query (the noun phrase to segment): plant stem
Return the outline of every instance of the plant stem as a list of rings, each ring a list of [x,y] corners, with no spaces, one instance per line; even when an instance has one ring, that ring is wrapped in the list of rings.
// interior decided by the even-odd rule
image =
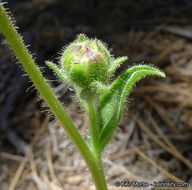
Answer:
[[[99,150],[98,152],[99,144],[99,139],[98,124],[95,112],[94,103],[94,101],[92,100],[88,102],[87,101],[88,108],[88,112],[91,128],[91,133],[90,133],[92,141],[93,149],[93,151],[96,157],[100,157],[100,153],[101,154]]]
[[[104,176],[101,163],[101,160],[96,159],[81,136],[71,120],[54,94],[49,86],[46,82],[42,74],[39,69],[36,65],[32,57],[26,48],[23,42],[10,20],[6,12],[1,3],[0,4],[0,28],[16,56],[33,82],[37,89],[56,117],[58,119],[69,136],[81,154],[89,168],[94,180],[97,190],[107,190]]]
[[[95,165],[95,169],[94,167],[92,172],[90,168],[90,170],[92,174],[93,179],[95,183],[95,185],[97,190],[107,190],[107,187],[104,175],[102,164],[101,158],[97,158],[99,159],[96,159]]]
[[[101,158],[101,153],[99,149],[99,131],[98,124],[96,116],[94,104],[94,100],[89,100],[91,101],[87,102],[88,108],[88,112],[91,128],[91,136],[93,148],[93,153],[95,157],[96,165],[96,169],[97,170],[93,171],[92,175],[95,182],[96,188],[99,190],[107,190],[107,188],[103,171],[102,163]]]

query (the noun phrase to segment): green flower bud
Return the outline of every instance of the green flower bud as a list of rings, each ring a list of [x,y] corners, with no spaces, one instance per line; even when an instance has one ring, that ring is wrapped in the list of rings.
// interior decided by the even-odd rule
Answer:
[[[101,41],[97,40],[93,40],[87,39],[84,35],[80,35],[76,41],[69,45],[63,53],[61,60],[61,65],[63,70],[66,74],[72,83],[81,87],[87,87],[87,85],[89,85],[93,82],[98,81],[104,83],[108,80],[109,75],[108,74],[108,70],[111,64],[111,57],[109,52],[106,48],[102,43]]]
[[[89,91],[90,92],[93,85],[92,84],[96,82],[103,84],[107,83],[117,67],[119,63],[125,60],[127,58],[119,59],[115,60],[110,54],[110,53],[102,42],[96,39],[89,39],[81,34],[76,40],[67,47],[62,54],[61,59],[61,67],[62,71],[66,76],[69,83],[75,87],[82,88],[82,91]]]

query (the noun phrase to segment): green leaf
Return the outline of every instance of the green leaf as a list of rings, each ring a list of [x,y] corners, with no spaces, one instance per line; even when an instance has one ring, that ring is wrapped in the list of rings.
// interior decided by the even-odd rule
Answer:
[[[129,58],[126,56],[122,56],[124,57],[121,57],[117,59],[113,60],[112,65],[108,71],[109,76],[110,75],[113,74],[116,69],[120,66],[120,64],[127,60]]]
[[[65,76],[65,75],[59,68],[58,69],[56,65],[49,61],[44,62],[56,73],[59,77],[60,78],[65,82],[67,82],[67,76]]]
[[[88,111],[87,102],[81,97],[82,89],[82,88],[75,86],[74,89],[76,93],[77,101],[79,101],[80,106],[88,113]]]
[[[90,86],[93,90],[96,95],[101,95],[105,93],[109,90],[108,86],[103,85],[101,82],[95,81],[96,82],[92,82]]]
[[[110,88],[108,93],[103,94],[100,98],[97,114],[100,130],[99,128],[100,134],[99,132],[100,140],[100,150],[102,150],[107,144],[111,138],[115,129],[119,122],[122,114],[123,106],[126,97],[131,91],[135,83],[142,78],[150,75],[154,75],[162,77],[165,77],[165,74],[157,69],[150,66],[144,65],[138,65],[140,66],[135,66],[129,69],[124,73],[115,81],[111,84]]]

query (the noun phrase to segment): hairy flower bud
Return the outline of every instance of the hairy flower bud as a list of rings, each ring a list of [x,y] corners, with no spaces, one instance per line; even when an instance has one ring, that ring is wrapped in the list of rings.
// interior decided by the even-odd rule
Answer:
[[[105,45],[100,41],[96,39],[88,39],[85,35],[81,34],[76,40],[67,47],[65,49],[62,54],[61,59],[61,70],[63,74],[59,75],[65,76],[67,82],[71,84],[75,89],[80,88],[79,90],[81,95],[80,95],[83,99],[87,99],[89,97],[93,97],[93,95],[98,89],[98,85],[101,86],[106,85],[109,80],[117,67],[124,61],[128,58],[124,57],[118,59],[114,59],[110,54]]]
[[[84,35],[80,35],[76,41],[69,45],[63,53],[61,60],[61,65],[63,70],[74,85],[77,85],[81,87],[84,87],[91,84],[93,82],[97,81],[102,83],[106,82],[109,76],[108,74],[108,70],[111,64],[111,57],[109,52],[106,48],[102,43],[101,41],[97,40],[93,40],[87,39]]]

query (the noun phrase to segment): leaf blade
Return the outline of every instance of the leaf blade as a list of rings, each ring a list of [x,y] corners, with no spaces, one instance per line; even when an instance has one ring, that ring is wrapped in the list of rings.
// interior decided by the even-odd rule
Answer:
[[[142,78],[148,76],[154,75],[162,77],[165,77],[165,74],[157,69],[153,67],[146,65],[138,65],[140,66],[135,66],[131,68],[121,75],[116,81],[112,83],[110,88],[109,93],[105,94],[101,96],[98,108],[98,119],[100,127],[100,137],[101,151],[109,141],[120,119],[122,112],[123,108],[123,104],[126,97],[131,91],[131,90],[136,82]]]
[[[59,78],[63,80],[65,82],[67,82],[67,78],[64,74],[63,72],[62,74],[62,72],[59,68],[58,69],[56,65],[49,61],[44,62],[57,74]]]

